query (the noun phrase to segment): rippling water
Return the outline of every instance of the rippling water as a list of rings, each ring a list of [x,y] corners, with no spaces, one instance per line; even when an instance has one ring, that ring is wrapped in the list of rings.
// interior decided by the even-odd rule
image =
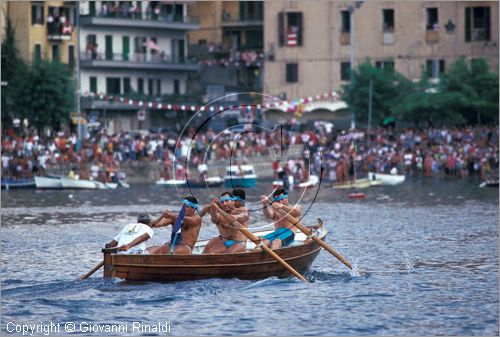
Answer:
[[[311,223],[321,216],[329,230],[328,243],[356,264],[352,273],[327,252],[321,253],[306,276],[312,283],[304,284],[292,278],[284,279],[270,278],[262,281],[222,280],[217,279],[166,284],[104,281],[100,270],[87,281],[77,281],[78,277],[101,261],[100,248],[141,211],[146,210],[158,215],[164,207],[178,205],[176,192],[151,186],[132,186],[130,190],[102,191],[2,191],[2,301],[2,332],[7,335],[14,324],[66,323],[122,324],[140,321],[150,324],[170,321],[171,335],[499,335],[498,226],[499,220],[498,189],[478,189],[478,182],[414,179],[400,186],[365,189],[366,200],[351,200],[347,198],[348,191],[339,191],[323,186],[317,196],[307,191],[300,204],[312,205],[304,221]],[[250,200],[255,200],[268,186],[264,184],[248,191]],[[152,242],[163,242],[168,234],[167,229],[157,229]],[[215,232],[214,226],[202,228],[200,239],[210,238]],[[253,212],[252,227],[262,223],[259,212]],[[197,195],[204,203],[210,199],[199,191]],[[291,201],[300,198],[298,192],[292,192]]]

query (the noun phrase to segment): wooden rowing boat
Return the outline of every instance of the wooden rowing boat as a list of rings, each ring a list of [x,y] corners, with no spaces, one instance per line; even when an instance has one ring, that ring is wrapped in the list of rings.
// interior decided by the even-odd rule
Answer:
[[[255,244],[247,241],[247,252],[228,254],[200,254],[208,242],[208,240],[197,242],[193,250],[193,254],[163,255],[148,255],[114,254],[115,249],[103,249],[104,257],[104,278],[114,277],[131,281],[154,281],[165,282],[195,280],[213,278],[234,278],[250,280],[263,279],[274,276],[282,278],[291,276],[290,272],[266,252],[259,250],[254,250]],[[294,242],[288,247],[273,251],[301,274],[309,268],[320,251],[321,246],[313,240],[302,233],[296,233]],[[315,236],[324,241],[328,231],[322,226],[311,227]],[[271,231],[254,232],[254,235],[261,236],[271,232]]]

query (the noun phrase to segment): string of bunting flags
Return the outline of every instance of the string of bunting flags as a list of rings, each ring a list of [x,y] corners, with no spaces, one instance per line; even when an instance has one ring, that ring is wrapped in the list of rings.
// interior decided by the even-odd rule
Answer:
[[[82,97],[85,97],[100,100],[126,104],[144,109],[172,110],[179,111],[189,111],[193,112],[202,111],[223,111],[229,109],[245,109],[254,112],[258,109],[272,109],[276,108],[289,113],[293,113],[298,116],[303,114],[306,104],[325,101],[335,102],[341,99],[336,92],[332,91],[324,94],[283,101],[278,99],[269,99],[261,104],[238,104],[234,103],[206,105],[193,104],[188,102],[182,103],[175,103],[153,100],[135,99],[120,95],[110,95],[99,93],[100,94],[85,92]]]

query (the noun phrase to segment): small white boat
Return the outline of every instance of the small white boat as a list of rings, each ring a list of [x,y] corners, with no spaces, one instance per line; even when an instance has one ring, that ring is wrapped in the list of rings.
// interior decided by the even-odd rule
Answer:
[[[368,176],[371,181],[379,179],[380,180],[381,180],[383,185],[395,185],[403,183],[405,179],[405,175],[390,174],[386,174],[370,172],[369,171]]]
[[[187,181],[185,180],[170,179],[166,180],[162,178],[159,180],[155,182],[157,183],[154,183],[158,186],[173,187],[186,187],[187,185]]]
[[[225,184],[225,188],[232,188],[236,187],[249,188],[256,186],[256,182],[257,176],[255,173],[254,167],[251,165],[234,165],[226,167]]]
[[[299,183],[295,185],[293,183],[293,177],[291,176],[288,177],[289,183],[292,188],[304,188],[311,187],[315,186],[319,184],[319,177],[315,175],[310,175],[308,181]],[[275,180],[274,182],[273,180],[273,187],[278,188],[283,186],[283,181],[279,180]]]
[[[61,177],[61,180],[62,188],[69,189],[98,189],[98,184],[96,184],[96,181],[78,179],[74,179],[63,177]]]
[[[63,187],[61,181],[61,177],[49,177],[35,176],[35,184],[37,189],[62,189]]]

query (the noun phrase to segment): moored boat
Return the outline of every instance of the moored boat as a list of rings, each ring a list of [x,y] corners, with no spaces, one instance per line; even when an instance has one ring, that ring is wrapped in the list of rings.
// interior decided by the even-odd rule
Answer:
[[[234,165],[226,167],[225,184],[225,188],[232,188],[236,187],[249,188],[256,186],[257,175],[255,173],[254,167],[251,165]]]
[[[353,183],[349,182],[344,184],[335,184],[334,183],[333,188],[337,189],[341,189],[360,188],[367,188],[371,186],[372,186],[372,184],[369,179],[365,178],[363,179],[358,179]]]
[[[35,179],[36,188],[39,189],[62,189],[63,187],[61,181],[61,177],[59,176],[35,176],[34,181]]]
[[[187,187],[187,182],[186,180],[170,179],[166,180],[162,178],[159,180],[155,182],[157,183],[154,183],[158,186],[171,187],[179,187],[177,188],[183,187]]]
[[[201,181],[194,181],[188,180],[187,183],[188,187],[193,188],[198,188],[215,187],[219,187],[223,185],[224,181],[221,177],[209,177]]]
[[[94,181],[81,179],[74,179],[65,177],[61,177],[60,182],[61,180],[62,188],[67,189],[99,189],[98,185]]]
[[[23,188],[24,189],[35,188],[36,184],[34,179],[24,179],[6,178],[2,178],[1,181],[1,188],[6,190]]]
[[[373,181],[379,179],[377,180],[381,180],[382,184],[385,185],[395,185],[403,183],[405,179],[405,175],[390,174],[386,174],[370,172],[368,174],[368,178]]]
[[[290,186],[293,188],[302,188],[313,187],[319,184],[319,177],[315,175],[310,175],[308,180],[297,184],[293,184],[293,179],[292,177],[288,177]],[[274,182],[273,180],[273,186],[274,188],[278,188],[283,187],[283,181],[279,180],[275,180]]]
[[[499,181],[497,180],[489,180],[482,182],[479,186],[480,188],[487,187],[499,187]]]
[[[289,277],[291,273],[266,252],[259,250],[254,250],[255,246],[253,242],[247,241],[247,252],[228,254],[201,254],[209,240],[197,242],[193,250],[193,254],[159,255],[112,254],[117,249],[103,249],[104,257],[104,278],[114,277],[132,281],[182,281],[212,278],[233,278],[253,280],[258,279],[263,279],[274,276],[279,277]],[[273,251],[301,274],[309,268],[320,251],[322,246],[302,233],[296,233],[294,242],[287,247]],[[316,237],[324,241],[328,231],[322,226],[314,226],[313,230]],[[271,231],[254,232],[257,237],[270,233]]]

